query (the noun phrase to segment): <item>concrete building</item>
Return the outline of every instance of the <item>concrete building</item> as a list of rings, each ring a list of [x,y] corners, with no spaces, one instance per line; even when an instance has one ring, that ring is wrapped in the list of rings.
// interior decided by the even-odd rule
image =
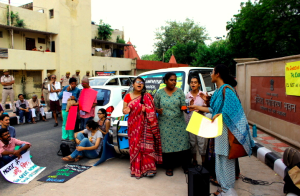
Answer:
[[[117,74],[133,74],[136,67],[135,60],[124,58],[124,47],[130,45],[126,44],[115,43],[118,35],[124,40],[124,32],[119,30],[114,30],[112,37],[109,41],[97,40],[97,26],[91,23],[91,0],[86,0],[82,1],[76,0],[53,0],[49,1],[41,0],[33,0],[33,3],[19,7],[9,6],[0,2],[0,76],[3,69],[9,69],[11,74],[15,76],[15,86],[14,84],[15,95],[22,93],[29,97],[33,94],[41,95],[41,91],[42,79],[45,78],[47,73],[56,74],[58,79],[68,71],[74,74],[77,69],[81,70],[81,78],[87,71],[91,71],[92,75],[100,71],[111,71]],[[7,17],[8,9],[14,13],[18,13],[19,21],[15,17],[11,25]],[[44,51],[49,48],[50,52],[31,51],[36,46],[38,50],[41,45]],[[15,27],[22,19],[26,27]],[[0,97],[1,95],[2,87],[0,87]]]

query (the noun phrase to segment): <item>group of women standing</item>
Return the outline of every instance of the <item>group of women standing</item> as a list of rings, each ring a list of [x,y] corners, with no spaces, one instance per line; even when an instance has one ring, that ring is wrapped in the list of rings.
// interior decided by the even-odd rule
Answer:
[[[154,176],[156,173],[156,164],[163,164],[166,169],[166,176],[172,176],[174,167],[181,165],[185,174],[188,172],[188,168],[191,164],[191,159],[193,159],[193,164],[197,166],[196,155],[197,147],[204,162],[206,151],[209,151],[215,159],[215,169],[217,180],[222,189],[215,193],[217,196],[221,191],[225,192],[234,187],[235,177],[235,159],[228,159],[229,152],[228,129],[232,133],[243,146],[248,155],[252,155],[251,148],[254,144],[249,132],[249,127],[243,109],[235,91],[232,87],[235,87],[237,83],[229,74],[228,68],[224,65],[217,65],[211,74],[212,82],[216,84],[217,88],[216,92],[211,97],[200,91],[200,81],[199,76],[191,77],[189,83],[191,90],[186,96],[181,89],[176,87],[176,74],[171,72],[166,74],[163,79],[166,87],[157,91],[153,100],[152,96],[146,92],[145,81],[140,77],[135,78],[133,82],[133,91],[125,96],[124,101],[123,114],[129,114],[128,123],[128,132],[131,169],[131,176],[138,178],[149,176]],[[206,139],[190,134],[186,131],[186,127],[192,112],[207,113],[212,113],[213,120],[222,113],[223,115],[223,133],[213,141],[214,145]],[[185,119],[184,114],[186,111],[186,98],[190,104],[189,108],[190,112]]]

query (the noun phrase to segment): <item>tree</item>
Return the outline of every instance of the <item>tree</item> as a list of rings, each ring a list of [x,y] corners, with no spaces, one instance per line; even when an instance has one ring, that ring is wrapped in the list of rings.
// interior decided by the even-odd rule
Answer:
[[[100,19],[100,24],[98,26],[98,39],[105,40],[109,40],[111,37],[113,31],[114,30],[110,28],[112,27],[108,24],[103,23],[102,19],[101,21]]]
[[[239,14],[235,15],[233,19],[229,22],[227,22],[227,28],[229,31],[228,37],[230,44],[230,46],[235,56],[240,58],[255,57],[261,59],[266,59],[279,57],[298,54],[300,53],[300,11],[299,13],[300,4],[299,0],[260,0],[253,3],[251,1],[241,4],[242,9]]]
[[[164,58],[164,62],[169,62],[170,59],[172,54],[175,56],[177,63],[184,64],[191,64],[195,58],[192,54],[196,51],[199,44],[197,43],[191,42],[189,42],[185,44],[181,43],[179,43],[174,46],[165,53]]]
[[[233,59],[234,57],[232,52],[230,49],[228,40],[219,40],[221,41],[216,41],[214,42],[209,46],[203,44],[199,45],[198,46],[197,51],[193,54],[192,55],[195,59],[192,63],[193,66],[202,67],[214,67],[218,64],[224,64],[228,66],[230,70],[231,74],[235,75],[235,66],[236,64]]]
[[[156,54],[144,54],[146,55],[142,55],[141,60],[158,61],[160,61],[162,60],[158,58]]]
[[[168,21],[166,22],[166,26],[162,26],[155,32],[156,38],[154,38],[158,41],[154,44],[155,50],[155,54],[161,59],[162,59],[163,53],[167,51],[177,44],[187,44],[188,42],[199,43],[204,43],[204,41],[208,39],[205,28],[194,22],[195,21],[188,18],[184,22]]]
[[[117,36],[116,43],[126,44],[124,43],[126,43],[124,39],[123,41],[122,37],[121,39],[120,36]]]

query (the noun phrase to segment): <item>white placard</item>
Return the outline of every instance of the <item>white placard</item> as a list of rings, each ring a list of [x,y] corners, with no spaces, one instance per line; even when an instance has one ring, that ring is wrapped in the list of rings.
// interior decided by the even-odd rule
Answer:
[[[23,184],[27,184],[43,171],[47,167],[41,167],[36,165],[31,161],[30,156],[30,151],[25,152],[20,159],[17,158],[12,161],[3,167],[1,168],[1,172],[4,177],[9,181],[13,183]]]
[[[72,96],[72,93],[65,91],[63,93],[62,103],[67,103],[68,99]]]
[[[119,126],[128,126],[128,122],[126,121],[119,121]]]

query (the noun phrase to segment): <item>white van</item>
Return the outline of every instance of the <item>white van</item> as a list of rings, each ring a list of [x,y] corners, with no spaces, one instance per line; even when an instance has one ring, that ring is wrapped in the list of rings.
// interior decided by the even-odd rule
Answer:
[[[145,80],[147,92],[148,92],[154,97],[155,93],[160,89],[165,87],[164,81],[162,80],[166,73],[170,72],[174,72],[177,77],[177,83],[176,87],[181,88],[186,96],[190,89],[188,82],[190,77],[195,75],[199,75],[201,84],[201,91],[206,92],[210,95],[212,95],[216,89],[216,85],[211,82],[211,73],[214,68],[202,67],[179,67],[177,68],[172,68],[155,70],[142,73],[138,76],[143,78]],[[112,113],[111,115],[113,124],[115,125],[117,124],[115,119],[124,115],[122,111],[123,107],[123,101],[120,102]],[[116,138],[116,132],[115,130],[114,139],[114,146],[117,153],[122,153],[128,154],[128,149],[124,149],[120,150],[119,148],[118,141]],[[126,94],[132,91],[132,85],[128,90]],[[124,137],[124,133],[122,133],[122,137]]]

